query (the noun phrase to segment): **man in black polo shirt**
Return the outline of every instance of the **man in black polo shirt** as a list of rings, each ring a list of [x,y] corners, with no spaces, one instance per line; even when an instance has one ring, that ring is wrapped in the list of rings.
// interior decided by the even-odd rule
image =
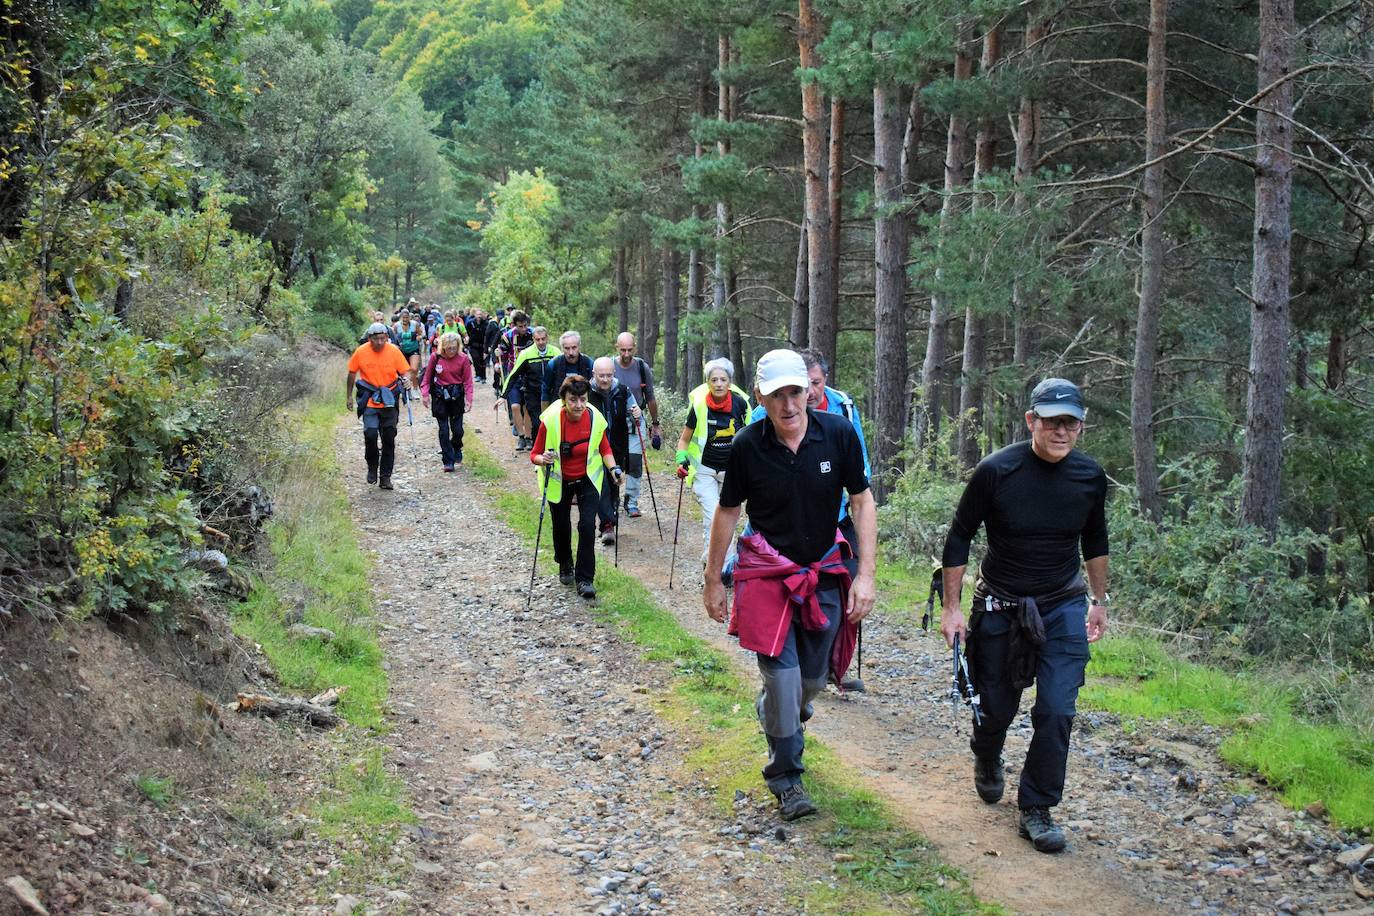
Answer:
[[[1002,753],[1006,732],[1017,713],[1022,690],[1034,681],[1037,695],[1031,714],[1033,734],[1018,786],[1019,830],[1041,852],[1063,850],[1066,839],[1049,814],[1062,798],[1071,728],[1089,654],[1088,644],[1102,637],[1107,627],[1108,534],[1105,514],[1106,476],[1100,464],[1075,448],[1085,416],[1081,391],[1070,381],[1051,377],[1035,387],[1025,419],[1032,437],[990,454],[978,464],[960,500],[943,552],[944,604],[940,629],[950,643],[956,634],[966,639],[971,674],[981,698],[982,724],[975,723],[970,744],[975,758],[975,788],[985,803],[996,803],[1004,792]],[[975,588],[972,613],[967,626],[959,603],[971,541],[980,526],[985,526],[989,545]]]
[[[779,799],[781,816],[789,821],[816,811],[800,782],[804,746],[803,711],[825,687],[833,644],[843,615],[855,625],[873,609],[877,517],[857,435],[847,419],[807,408],[807,372],[802,356],[790,350],[773,350],[759,360],[754,394],[767,416],[736,434],[730,453],[720,500],[713,519],[705,574],[704,605],[712,620],[725,621],[727,607],[721,569],[743,507],[746,503],[751,526],[763,544],[740,542],[741,558],[736,570],[736,604],[730,632],[739,634],[742,646],[755,650],[763,684],[756,706],[769,746],[769,760],[762,773],[770,789]],[[822,619],[809,618],[801,605],[794,613],[784,587],[781,601],[753,599],[753,594],[775,595],[767,586],[800,567],[817,572],[815,597]],[[858,562],[844,559],[849,552],[836,526],[843,492],[847,491],[858,538]]]

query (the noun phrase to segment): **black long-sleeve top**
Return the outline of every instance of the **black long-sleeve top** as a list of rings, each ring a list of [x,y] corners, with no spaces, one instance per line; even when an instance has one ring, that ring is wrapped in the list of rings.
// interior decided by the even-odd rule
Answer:
[[[1012,444],[984,458],[976,468],[959,502],[943,551],[943,567],[966,566],[970,545],[980,525],[986,527],[988,550],[979,572],[993,588],[1008,595],[1029,596],[1046,594],[1069,584],[1080,572],[1082,561],[1109,554],[1105,509],[1107,484],[1105,472],[1097,462],[1076,448],[1057,464],[1037,457],[1028,441]]]

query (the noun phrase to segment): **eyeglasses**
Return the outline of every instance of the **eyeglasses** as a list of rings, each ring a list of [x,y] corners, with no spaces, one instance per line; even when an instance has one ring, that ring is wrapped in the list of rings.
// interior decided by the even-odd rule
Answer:
[[[1059,416],[1057,417],[1036,417],[1037,421],[1043,426],[1052,429],[1063,430],[1069,432],[1080,432],[1083,426],[1083,421],[1071,416]]]

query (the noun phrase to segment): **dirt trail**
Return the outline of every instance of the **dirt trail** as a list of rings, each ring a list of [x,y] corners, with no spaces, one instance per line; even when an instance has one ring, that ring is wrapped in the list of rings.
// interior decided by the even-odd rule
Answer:
[[[1333,861],[1343,844],[1324,826],[1280,806],[1264,792],[1250,790],[1214,755],[1221,736],[1208,729],[1157,728],[1150,734],[1126,735],[1112,716],[1089,713],[1078,717],[1065,800],[1058,813],[1070,836],[1070,850],[1050,859],[1015,836],[1015,783],[1030,735],[1028,714],[1013,725],[1007,747],[1009,793],[999,805],[985,806],[973,794],[967,725],[948,703],[948,653],[938,635],[925,636],[908,624],[878,615],[865,626],[865,694],[827,693],[810,728],[856,768],[917,829],[937,844],[945,860],[968,873],[978,894],[1024,913],[1138,914],[1195,911],[1206,913],[1332,911],[1361,907],[1347,875]],[[691,631],[727,652],[750,682],[757,677],[753,659],[705,615],[700,606],[700,522],[683,517],[674,591],[666,588],[677,479],[656,474],[653,481],[666,542],[656,534],[648,486],[643,487],[640,519],[623,519],[618,565],[644,583]],[[486,387],[478,395],[470,431],[533,493],[534,485],[527,454],[515,455],[507,427],[492,409],[493,393]],[[600,562],[611,562],[609,548],[600,548]]]

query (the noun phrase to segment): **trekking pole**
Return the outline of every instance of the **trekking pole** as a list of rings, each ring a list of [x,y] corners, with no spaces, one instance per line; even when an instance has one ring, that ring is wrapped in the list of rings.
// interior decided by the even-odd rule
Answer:
[[[549,482],[549,472],[546,465],[543,469],[544,482],[541,494],[541,501],[534,556],[532,563],[529,587],[527,591],[527,610],[531,608],[532,592],[537,566],[537,560],[542,533],[542,524],[544,520],[547,501],[547,489]]]
[[[410,433],[410,440],[415,478],[415,486],[418,496],[424,497],[419,483],[420,475],[420,468],[416,443],[410,390],[409,388],[403,388],[403,401],[405,402]]]
[[[660,521],[649,468],[649,460],[640,423],[641,418],[636,419],[635,430],[640,442],[643,468],[648,485],[655,517],[656,525],[662,543],[664,539]]]
[[[679,537],[680,517],[685,478],[679,478],[679,496],[677,502],[677,509],[674,530],[674,538],[672,544],[672,550],[670,564],[670,577],[668,586],[671,591],[673,585],[673,579],[675,571],[675,556]]]

